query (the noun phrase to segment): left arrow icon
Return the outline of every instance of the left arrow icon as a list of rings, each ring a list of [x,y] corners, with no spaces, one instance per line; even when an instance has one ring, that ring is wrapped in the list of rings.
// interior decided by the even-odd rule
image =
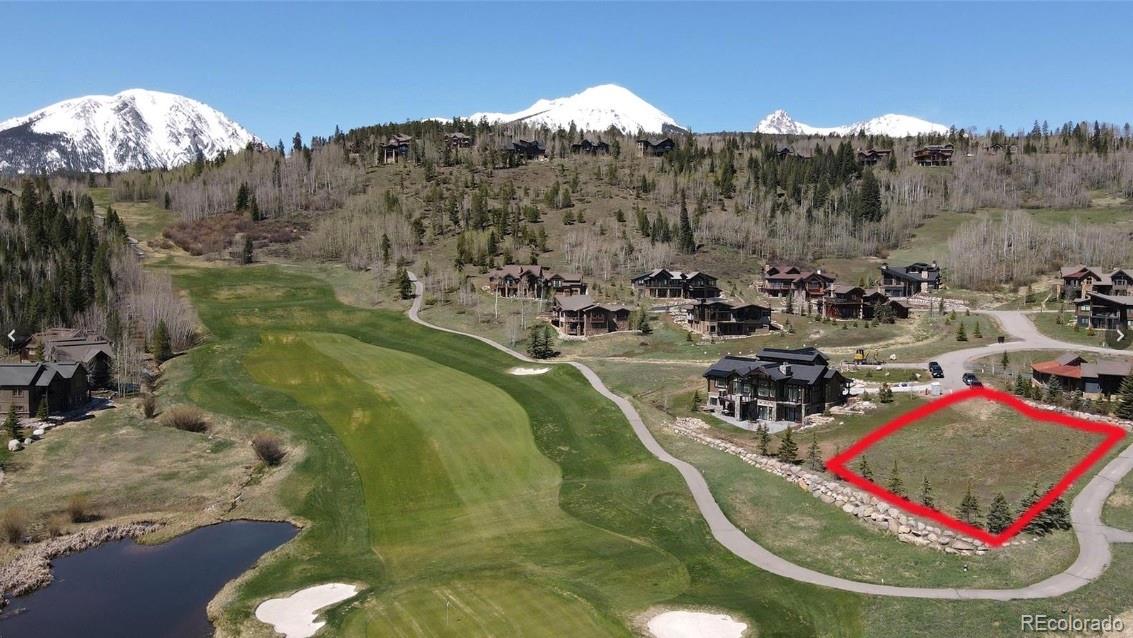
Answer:
[[[7,335],[9,339],[13,342],[15,341],[14,334],[14,329],[12,329]]]

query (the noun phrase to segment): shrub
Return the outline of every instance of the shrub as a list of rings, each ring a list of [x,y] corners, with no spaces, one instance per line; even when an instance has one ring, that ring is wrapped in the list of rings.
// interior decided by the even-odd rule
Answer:
[[[144,417],[147,419],[151,419],[155,417],[157,413],[157,406],[156,397],[151,393],[147,393],[142,396],[141,405]]]
[[[69,499],[66,510],[68,517],[72,523],[80,523],[91,519],[89,500],[87,496],[80,494],[76,494]]]
[[[255,435],[252,441],[252,445],[257,455],[264,464],[271,466],[275,466],[281,463],[287,452],[283,448],[282,443],[278,437],[269,433],[260,433]]]
[[[198,408],[191,405],[182,404],[171,407],[162,414],[162,421],[163,425],[190,432],[204,432],[207,428],[207,424],[202,411]]]
[[[10,508],[0,515],[0,529],[9,543],[16,544],[21,543],[26,534],[27,526],[27,517],[25,513],[22,509],[14,508]]]

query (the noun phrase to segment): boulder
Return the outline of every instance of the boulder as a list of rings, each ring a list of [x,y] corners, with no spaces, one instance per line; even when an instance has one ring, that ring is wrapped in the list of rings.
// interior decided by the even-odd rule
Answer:
[[[32,435],[33,438],[38,439],[43,437],[46,431],[41,427],[33,430]]]
[[[15,439],[11,439],[8,443],[8,450],[13,452],[22,449],[22,444],[19,440]]]
[[[950,547],[956,550],[963,551],[967,551],[975,549],[975,546],[968,542],[964,540],[960,539],[956,539],[951,543]]]
[[[853,504],[847,503],[842,506],[842,511],[849,514],[853,514],[856,508]]]

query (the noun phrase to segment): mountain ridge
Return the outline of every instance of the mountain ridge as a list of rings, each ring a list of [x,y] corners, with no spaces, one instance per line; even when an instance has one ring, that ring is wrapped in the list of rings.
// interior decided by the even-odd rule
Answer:
[[[64,171],[93,172],[112,172],[169,167],[193,162],[199,150],[209,160],[224,151],[237,151],[258,139],[240,125],[209,105],[180,95],[142,89],[129,89],[113,95],[90,95],[67,99],[24,115],[0,121],[0,172],[26,173]]]
[[[789,135],[853,135],[863,131],[868,135],[886,135],[892,137],[904,137],[927,133],[938,134],[947,134],[951,127],[912,116],[892,113],[849,124],[830,127],[817,127],[794,120],[784,109],[778,109],[764,117],[755,127],[755,132],[768,134]]]
[[[486,120],[493,123],[524,122],[556,128],[568,129],[572,122],[579,130],[604,131],[612,127],[626,133],[662,133],[668,126],[683,129],[674,119],[622,86],[614,84],[603,84],[588,88],[573,95],[551,99],[541,98],[527,108],[513,113],[491,112],[479,112],[469,115],[467,119],[474,121]]]

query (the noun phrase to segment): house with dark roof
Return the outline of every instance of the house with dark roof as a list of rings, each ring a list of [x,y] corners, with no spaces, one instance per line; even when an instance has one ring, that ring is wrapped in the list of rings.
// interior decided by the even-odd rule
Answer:
[[[872,166],[889,161],[893,154],[893,149],[875,149],[871,148],[863,151],[859,151],[856,156],[858,165],[868,166]]]
[[[792,147],[788,146],[782,146],[776,151],[776,155],[779,160],[784,160],[789,158],[793,158],[801,160],[807,160],[811,159],[811,156],[799,151]]]
[[[573,336],[591,336],[629,330],[629,321],[630,309],[624,305],[613,303],[597,303],[587,294],[557,295],[553,298],[551,312],[551,322],[565,334]]]
[[[18,417],[28,417],[37,414],[42,403],[46,401],[49,413],[65,412],[82,406],[90,399],[86,370],[81,363],[74,362],[68,363],[40,362],[30,363],[0,364],[0,412],[6,416],[13,406]]]
[[[915,164],[922,166],[948,166],[952,164],[952,159],[954,151],[953,145],[949,144],[941,145],[940,144],[921,146],[913,151],[913,160]]]
[[[1059,275],[1062,281],[1060,293],[1060,297],[1067,301],[1076,301],[1085,297],[1090,291],[1108,295],[1125,296],[1133,293],[1133,269],[1118,268],[1113,270],[1104,269],[1097,266],[1075,265],[1061,267]]]
[[[848,382],[839,372],[830,366],[828,358],[815,348],[790,349],[764,348],[754,357],[724,356],[703,374],[707,382],[708,402],[709,409],[740,420],[785,421],[801,423],[806,416],[820,414],[831,407],[845,402]]]
[[[883,263],[880,268],[881,272],[880,288],[883,293],[891,297],[910,297],[920,293],[938,289],[942,283],[941,270],[934,260],[932,263],[917,262],[904,267],[890,267],[887,263]]]
[[[390,164],[408,160],[411,152],[411,147],[413,139],[410,135],[396,134],[389,138],[382,146],[383,158],[383,163]]]
[[[1065,353],[1053,360],[1032,363],[1032,385],[1046,387],[1053,381],[1063,390],[1068,392],[1079,391],[1088,397],[1117,394],[1122,382],[1133,370],[1133,363],[1129,360],[1100,360],[1095,363],[1088,362],[1078,354]]]
[[[1094,292],[1087,292],[1085,297],[1075,300],[1075,321],[1078,326],[1098,330],[1118,330],[1123,332],[1133,329],[1133,296],[1127,295],[1111,295]]]
[[[36,334],[33,339],[42,349],[45,360],[61,363],[81,362],[88,373],[90,385],[94,387],[103,387],[109,382],[114,354],[112,346],[106,338],[92,332],[80,329],[54,328]]]
[[[759,330],[770,329],[772,312],[770,308],[740,301],[717,298],[702,299],[689,310],[689,328],[694,332],[711,337],[747,336]]]
[[[707,299],[719,297],[720,293],[716,278],[706,273],[696,271],[686,272],[662,268],[634,277],[631,281],[633,288],[648,297],[660,299]]]
[[[446,133],[443,137],[444,144],[450,149],[469,148],[473,145],[473,138],[469,135],[462,132],[454,132],[452,133]]]
[[[772,297],[786,297],[792,295],[801,296],[807,299],[816,299],[826,296],[830,288],[837,279],[819,269],[813,269],[787,264],[769,264],[764,264],[762,279],[758,289],[763,293]]]
[[[540,265],[507,264],[488,273],[489,285],[493,293],[505,297],[526,297],[535,298],[544,297],[550,294],[567,296],[586,293],[587,287],[580,274],[554,272]]]
[[[660,157],[672,151],[676,148],[675,142],[669,137],[661,138],[643,138],[636,141],[639,154],[642,157]]]
[[[585,136],[581,141],[571,144],[570,150],[572,154],[597,155],[607,155],[610,150],[609,144],[600,140],[594,140]]]

